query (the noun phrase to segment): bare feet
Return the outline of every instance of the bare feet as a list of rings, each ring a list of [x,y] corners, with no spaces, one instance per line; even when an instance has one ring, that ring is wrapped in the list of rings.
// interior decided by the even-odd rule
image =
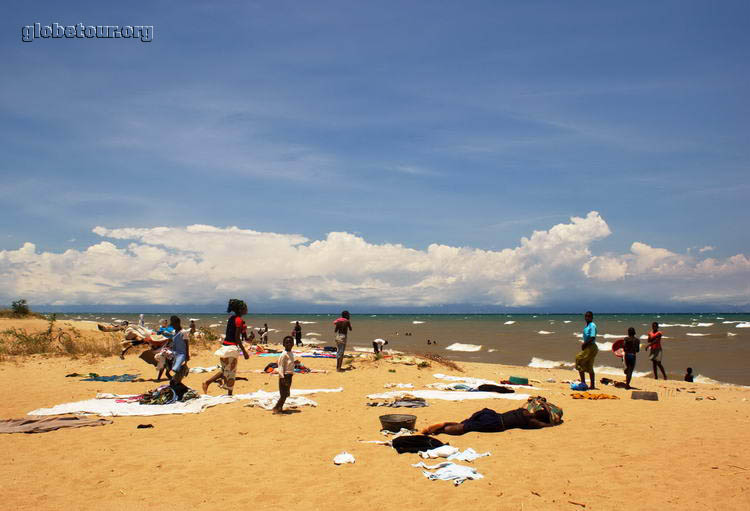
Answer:
[[[203,382],[202,385],[202,389],[204,394],[207,394],[208,389],[209,385],[209,383],[207,382]]]

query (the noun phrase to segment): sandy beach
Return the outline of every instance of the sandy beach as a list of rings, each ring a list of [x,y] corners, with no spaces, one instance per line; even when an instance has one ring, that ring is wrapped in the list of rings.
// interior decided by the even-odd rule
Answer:
[[[353,371],[295,375],[293,389],[344,387],[342,392],[311,395],[319,406],[301,408],[299,413],[277,416],[239,401],[209,408],[198,414],[114,418],[110,425],[32,434],[0,434],[3,509],[230,509],[251,506],[256,508],[345,509],[626,509],[643,510],[684,508],[738,510],[750,508],[750,388],[634,378],[636,388],[658,392],[659,402],[632,400],[629,391],[604,385],[597,392],[618,396],[619,400],[573,400],[566,380],[578,377],[573,371],[461,362],[462,373],[434,362],[427,368],[355,358]],[[434,373],[499,380],[515,375],[537,380],[535,392],[564,409],[564,424],[540,430],[513,430],[494,434],[470,433],[460,437],[439,436],[444,443],[492,454],[471,463],[485,478],[455,486],[448,481],[429,481],[412,464],[421,461],[417,454],[398,454],[391,448],[359,441],[382,440],[378,416],[385,413],[414,413],[418,429],[436,422],[464,419],[485,406],[502,412],[520,406],[520,401],[501,399],[454,402],[429,399],[429,407],[412,410],[366,407],[366,394],[384,392],[385,383],[412,383],[417,390],[437,381]],[[102,375],[136,373],[147,379],[155,378],[155,369],[139,360],[134,349],[123,361],[116,357],[6,356],[0,363],[0,384],[4,390],[0,418],[22,418],[33,409],[93,398],[99,393],[138,394],[158,386],[153,382],[84,382],[65,374],[95,372]],[[275,359],[255,356],[240,362],[236,393],[277,390],[277,376],[253,373]],[[216,365],[211,349],[193,350],[190,367]],[[40,330],[46,323],[40,320],[0,320],[0,331],[14,326]],[[314,369],[333,370],[335,360],[305,358],[303,363]],[[356,464],[335,466],[332,458],[343,450],[355,455]],[[198,390],[206,374],[189,374],[184,383]],[[96,338],[95,325],[78,322],[86,337]],[[219,395],[222,391],[214,386],[208,394]],[[146,422],[154,428],[135,429]]]

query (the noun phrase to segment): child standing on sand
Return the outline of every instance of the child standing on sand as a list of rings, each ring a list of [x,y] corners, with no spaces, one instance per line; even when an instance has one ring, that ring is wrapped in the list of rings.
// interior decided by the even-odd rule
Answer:
[[[636,333],[634,328],[630,327],[628,330],[628,336],[624,340],[623,348],[626,380],[626,389],[630,389],[630,384],[636,363],[636,354],[640,349],[640,341],[635,337]]]
[[[241,316],[247,313],[247,307],[244,301],[236,299],[230,299],[228,304],[227,311],[231,314],[227,321],[227,327],[225,337],[222,343],[222,347],[214,353],[220,358],[220,370],[203,383],[202,387],[204,394],[207,393],[210,384],[223,379],[223,386],[227,391],[228,395],[233,395],[233,389],[236,377],[237,363],[241,353],[247,361],[249,356],[244,346],[240,335],[242,327],[243,321]]]
[[[277,370],[279,375],[279,389],[280,397],[273,409],[273,414],[279,414],[283,413],[283,404],[291,392],[292,378],[294,373],[295,361],[294,356],[292,352],[292,348],[294,344],[294,338],[290,336],[286,336],[283,340],[283,346],[285,350],[279,357]]]

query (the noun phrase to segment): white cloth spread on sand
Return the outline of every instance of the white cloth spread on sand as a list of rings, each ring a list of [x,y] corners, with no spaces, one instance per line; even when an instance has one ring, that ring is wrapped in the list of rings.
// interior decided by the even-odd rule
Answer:
[[[471,467],[460,465],[450,462],[444,462],[436,465],[428,466],[424,462],[420,462],[411,466],[415,467],[428,469],[422,471],[424,476],[431,480],[452,480],[455,486],[462,484],[466,480],[475,480],[485,477],[475,469]],[[428,470],[436,470],[433,472],[426,471]]]
[[[215,371],[219,369],[219,366],[213,366],[209,367],[194,367],[189,369],[190,374],[191,373],[203,373]]]
[[[335,465],[339,465],[349,463],[355,463],[355,458],[349,453],[345,451],[339,454],[334,457],[333,461]]]
[[[478,378],[468,377],[452,376],[439,373],[433,375],[435,378],[440,379],[457,382],[462,382],[475,388],[482,384],[488,384],[499,385],[510,388],[533,389],[537,389],[536,387],[525,385],[521,385],[505,384],[490,380]]]
[[[386,383],[385,385],[384,383],[384,388],[395,388],[406,389],[410,389],[414,388],[414,385],[410,383]]]
[[[246,404],[247,407],[259,407],[268,410],[272,410],[275,406],[279,398],[279,392],[264,392],[265,397],[260,396],[252,399],[250,403]],[[304,406],[317,406],[317,402],[303,396],[291,396],[286,399],[284,403],[284,408],[295,409]],[[263,392],[262,390],[257,393]]]
[[[460,391],[417,390],[411,391],[393,391],[377,394],[372,394],[365,396],[369,399],[383,399],[398,398],[406,396],[411,396],[426,399],[436,399],[454,401],[491,399],[528,400],[529,394],[502,394],[494,392]]]
[[[280,394],[276,392],[271,393],[260,390],[253,393],[244,394],[216,396],[203,395],[198,398],[183,402],[161,405],[142,405],[136,402],[118,402],[118,400],[135,396],[131,395],[99,394],[94,399],[57,405],[50,408],[42,408],[29,412],[28,415],[50,415],[75,413],[80,414],[95,414],[101,416],[148,416],[174,414],[200,413],[205,409],[217,405],[230,403],[241,400],[265,399],[272,395],[277,400]],[[292,389],[291,396],[299,396],[320,393],[340,392],[344,389],[340,387],[333,389]]]
[[[448,458],[449,456],[459,452],[458,448],[448,445],[442,445],[442,446],[425,451],[420,451],[418,454],[423,458],[427,458],[431,459],[438,458]]]
[[[458,448],[448,445],[444,445],[437,448],[425,451],[420,451],[419,454],[422,458],[428,459],[445,458],[450,461],[473,461],[480,457],[491,456],[490,452],[478,453],[472,448],[468,448],[462,452]]]

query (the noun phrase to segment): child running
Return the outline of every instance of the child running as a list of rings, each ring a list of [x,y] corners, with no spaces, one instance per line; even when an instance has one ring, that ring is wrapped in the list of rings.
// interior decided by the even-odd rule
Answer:
[[[283,346],[285,350],[279,357],[277,370],[279,375],[279,389],[280,397],[273,409],[273,414],[283,414],[283,405],[285,401],[290,394],[293,374],[294,374],[295,364],[294,354],[291,352],[294,345],[294,339],[291,335],[283,338]]]
[[[233,388],[235,382],[238,358],[241,353],[247,361],[249,356],[243,344],[240,334],[242,327],[243,321],[241,316],[247,313],[247,306],[244,301],[236,299],[230,299],[228,303],[227,312],[231,313],[227,321],[227,326],[225,338],[220,349],[214,353],[220,358],[220,370],[203,383],[202,387],[204,394],[207,393],[210,384],[219,380],[223,380],[222,388],[227,390],[228,395],[233,395]]]

